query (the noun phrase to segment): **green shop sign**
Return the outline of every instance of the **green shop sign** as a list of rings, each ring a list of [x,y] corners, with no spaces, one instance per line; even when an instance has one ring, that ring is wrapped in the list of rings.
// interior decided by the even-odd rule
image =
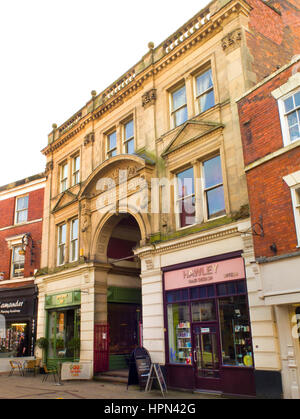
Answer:
[[[77,290],[75,291],[65,292],[63,293],[51,295],[46,296],[45,308],[47,309],[52,308],[57,308],[70,306],[79,305],[81,302],[81,291]]]

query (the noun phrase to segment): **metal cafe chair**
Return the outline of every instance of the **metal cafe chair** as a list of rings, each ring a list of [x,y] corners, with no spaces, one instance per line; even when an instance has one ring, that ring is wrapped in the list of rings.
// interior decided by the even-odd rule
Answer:
[[[58,372],[56,367],[54,366],[49,367],[49,368],[45,365],[43,366],[44,370],[44,374],[45,373],[43,378],[42,381],[43,382],[47,381],[49,375],[53,375],[54,380],[56,383],[56,377],[58,382]]]
[[[12,376],[15,370],[18,370],[21,376],[23,375],[22,366],[22,364],[18,361],[11,360],[9,361],[11,368],[9,375],[10,376]]]
[[[26,361],[25,362],[23,367],[24,375],[24,376],[29,372],[33,372],[35,376],[36,372],[36,360],[28,360]]]

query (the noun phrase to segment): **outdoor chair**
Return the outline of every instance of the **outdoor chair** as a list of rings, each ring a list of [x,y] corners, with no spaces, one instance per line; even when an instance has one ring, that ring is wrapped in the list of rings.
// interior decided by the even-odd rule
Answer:
[[[49,367],[49,369],[45,364],[43,367],[45,372],[44,376],[42,380],[42,382],[47,381],[49,375],[53,375],[54,380],[56,383],[56,377],[58,382],[58,372],[56,367],[54,366]]]
[[[20,362],[11,360],[9,361],[11,368],[11,372],[10,370],[9,376],[12,376],[15,370],[18,370],[21,376],[23,375],[22,366]]]
[[[36,360],[29,360],[25,362],[23,367],[24,373],[24,375],[29,372],[33,372],[35,376],[36,372]]]

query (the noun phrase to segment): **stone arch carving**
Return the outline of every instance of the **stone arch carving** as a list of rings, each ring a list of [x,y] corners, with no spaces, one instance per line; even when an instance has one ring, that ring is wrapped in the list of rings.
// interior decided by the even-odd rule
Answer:
[[[110,238],[114,229],[121,220],[120,216],[126,213],[120,213],[119,215],[108,213],[101,219],[95,231],[92,242],[92,255],[93,259],[99,262],[106,263],[108,262],[107,255],[107,250]],[[148,219],[147,214],[136,214],[129,211],[131,210],[127,210],[126,214],[130,214],[136,221],[139,227],[141,235],[141,242],[145,242],[147,238],[150,234],[150,224]]]

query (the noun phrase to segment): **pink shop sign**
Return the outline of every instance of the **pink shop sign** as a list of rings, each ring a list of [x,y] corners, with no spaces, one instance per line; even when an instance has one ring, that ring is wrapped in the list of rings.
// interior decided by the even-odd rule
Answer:
[[[183,288],[229,281],[244,279],[245,275],[244,263],[243,258],[236,258],[219,262],[214,262],[210,264],[202,265],[174,271],[166,272],[165,275],[165,289],[166,291]]]

